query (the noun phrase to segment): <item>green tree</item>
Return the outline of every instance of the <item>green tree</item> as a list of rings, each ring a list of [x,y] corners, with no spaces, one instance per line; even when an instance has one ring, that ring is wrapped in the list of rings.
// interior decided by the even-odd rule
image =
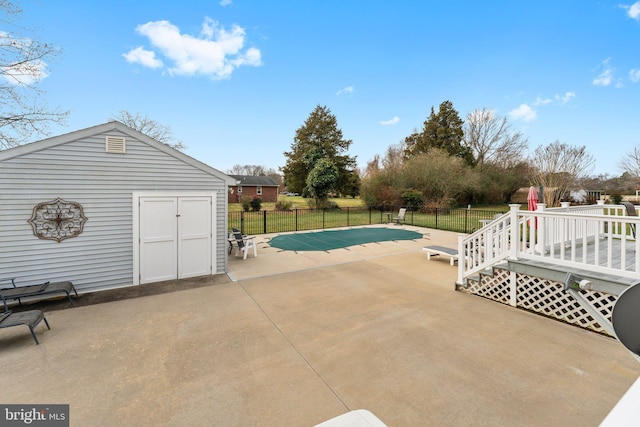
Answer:
[[[284,153],[286,159],[286,165],[282,168],[285,184],[288,190],[310,196],[311,190],[308,186],[307,178],[318,162],[322,159],[328,159],[337,169],[337,177],[330,190],[339,191],[349,182],[350,176],[355,168],[356,158],[346,154],[353,141],[344,139],[342,131],[339,129],[336,118],[326,106],[317,105],[301,127],[296,131],[291,150]]]
[[[415,132],[411,135],[405,138],[405,157],[409,158],[421,154],[428,153],[430,149],[435,148],[441,149],[450,155],[463,159],[466,164],[471,165],[474,163],[472,151],[462,143],[464,135],[463,126],[464,122],[460,117],[458,113],[453,107],[452,101],[445,101],[440,104],[437,115],[433,107],[431,109],[431,113],[428,119],[424,122],[424,126],[421,132]]]
[[[321,206],[328,198],[330,193],[335,186],[338,176],[338,169],[330,159],[326,158],[323,158],[314,163],[315,165],[307,177],[307,188],[310,194],[316,200],[316,206]]]
[[[353,170],[348,176],[348,179],[345,185],[341,187],[339,191],[340,191],[341,195],[346,196],[350,196],[353,198],[357,197],[360,193],[361,181],[360,176],[357,170]]]
[[[419,209],[424,203],[424,195],[421,191],[414,189],[405,190],[401,195],[404,201],[406,206],[413,210]]]

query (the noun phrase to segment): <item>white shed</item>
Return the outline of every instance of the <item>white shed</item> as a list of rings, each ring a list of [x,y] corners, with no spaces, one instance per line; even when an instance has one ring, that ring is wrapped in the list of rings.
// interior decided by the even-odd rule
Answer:
[[[0,152],[0,279],[16,277],[19,286],[52,281],[72,281],[80,293],[166,280],[225,273],[227,268],[227,188],[236,181],[219,171],[118,122],[104,124],[6,150]]]

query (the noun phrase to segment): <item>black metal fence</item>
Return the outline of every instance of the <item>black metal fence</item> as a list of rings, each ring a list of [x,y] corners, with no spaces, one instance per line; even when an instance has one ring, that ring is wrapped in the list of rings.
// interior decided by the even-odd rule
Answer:
[[[236,228],[241,230],[243,234],[261,234],[356,226],[394,223],[400,208],[378,209],[363,207],[347,207],[339,209],[294,209],[286,211],[266,210],[247,212],[243,211],[229,212],[228,223],[230,228]],[[407,210],[404,219],[403,224],[464,233],[470,233],[483,226],[481,221],[493,219],[495,215],[503,212],[492,210],[462,209],[451,209],[443,208],[430,210],[425,212]]]

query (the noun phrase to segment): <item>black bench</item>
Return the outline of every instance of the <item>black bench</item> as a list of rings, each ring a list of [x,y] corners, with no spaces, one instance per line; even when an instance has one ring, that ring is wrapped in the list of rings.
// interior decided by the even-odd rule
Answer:
[[[6,328],[16,326],[24,325],[28,326],[32,336],[38,346],[39,342],[35,334],[35,327],[42,321],[44,321],[48,329],[51,329],[49,324],[42,311],[38,310],[29,310],[31,311],[26,311],[14,313],[10,310],[0,314],[0,328]]]
[[[22,305],[21,298],[33,297],[48,298],[58,294],[65,294],[72,305],[71,292],[78,296],[76,289],[70,281],[56,282],[52,283],[48,282],[39,285],[21,286],[16,286],[14,277],[10,279],[5,279],[6,281],[10,280],[13,287],[0,289],[0,297],[4,305],[4,312],[8,311],[8,300],[18,300],[19,304]]]

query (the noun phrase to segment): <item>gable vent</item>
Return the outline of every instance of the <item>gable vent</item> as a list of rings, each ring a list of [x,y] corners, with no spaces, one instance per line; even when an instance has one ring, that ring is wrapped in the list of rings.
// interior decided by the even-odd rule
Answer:
[[[126,152],[126,142],[124,137],[120,137],[106,136],[106,153],[120,153],[122,154]]]

